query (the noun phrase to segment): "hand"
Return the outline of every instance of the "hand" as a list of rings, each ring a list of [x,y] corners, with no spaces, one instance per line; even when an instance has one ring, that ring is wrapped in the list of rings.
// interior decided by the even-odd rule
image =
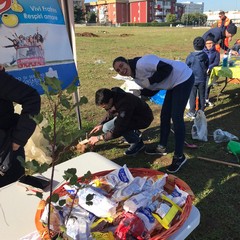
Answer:
[[[19,149],[20,145],[15,143],[12,143],[12,149],[13,151],[17,151]]]
[[[1,63],[0,65],[0,70],[1,72],[4,68],[4,67]]]
[[[99,125],[95,126],[90,132],[89,135],[92,135],[90,134],[95,133],[101,130],[102,130],[103,125]]]
[[[238,56],[238,52],[233,50],[231,50],[231,54],[235,56]]]
[[[93,145],[95,145],[99,140],[98,136],[93,136],[88,139],[88,144]]]

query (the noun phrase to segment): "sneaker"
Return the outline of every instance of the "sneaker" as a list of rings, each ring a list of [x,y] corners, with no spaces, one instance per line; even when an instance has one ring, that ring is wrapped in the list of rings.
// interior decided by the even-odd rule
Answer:
[[[129,148],[126,150],[124,154],[128,156],[133,156],[137,154],[139,152],[145,148],[145,146],[142,140],[140,142],[131,144]]]
[[[168,172],[172,173],[176,173],[187,160],[185,156],[186,155],[182,155],[182,157],[178,157],[174,156],[172,162],[172,163],[167,169]]]
[[[186,114],[186,118],[189,118],[193,120],[194,118],[195,120],[195,114],[191,112],[189,112]]]
[[[166,149],[167,148],[160,145],[159,144],[156,148],[152,149],[148,148],[150,149],[146,149],[145,153],[149,155],[160,155],[162,156],[167,155]]]
[[[208,100],[210,99],[206,99],[205,103],[206,107],[213,107],[215,105]]]

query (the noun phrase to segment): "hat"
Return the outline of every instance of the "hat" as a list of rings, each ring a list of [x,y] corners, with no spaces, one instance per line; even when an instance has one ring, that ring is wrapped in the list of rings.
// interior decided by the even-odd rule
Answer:
[[[210,41],[214,42],[215,44],[214,35],[211,33],[207,35],[205,42]]]
[[[196,37],[193,42],[194,49],[197,50],[202,50],[204,48],[205,44],[205,42],[203,38],[201,37]]]
[[[228,25],[226,31],[227,29],[228,33],[232,34],[233,35],[237,33],[237,26],[234,24],[232,23]]]

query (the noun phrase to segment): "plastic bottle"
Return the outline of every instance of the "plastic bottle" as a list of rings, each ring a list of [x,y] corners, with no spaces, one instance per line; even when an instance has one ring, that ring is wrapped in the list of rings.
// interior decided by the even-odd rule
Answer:
[[[228,65],[228,55],[226,54],[224,54],[222,63],[222,67],[227,67]]]

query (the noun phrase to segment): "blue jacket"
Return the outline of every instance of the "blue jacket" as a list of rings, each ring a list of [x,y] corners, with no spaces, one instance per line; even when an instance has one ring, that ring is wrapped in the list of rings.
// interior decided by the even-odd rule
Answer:
[[[209,61],[209,70],[211,71],[213,67],[218,66],[220,61],[220,54],[217,50],[216,52],[216,49],[214,45],[212,48],[208,50],[206,47],[204,47],[203,52],[204,52],[208,55]]]
[[[213,36],[213,41],[216,43],[220,44],[220,46],[223,50],[227,51],[230,49],[225,45],[224,41],[226,37],[225,34],[226,27],[225,29],[225,27],[221,28],[219,27],[215,27],[217,28],[212,28],[208,30],[208,31],[204,33],[202,37],[206,43],[207,36],[209,35],[209,34]]]
[[[194,84],[203,83],[201,82],[206,82],[207,78],[207,72],[209,64],[209,60],[207,54],[202,51],[194,51],[196,52],[191,52],[188,56],[186,60],[186,64],[192,69],[195,79]]]

